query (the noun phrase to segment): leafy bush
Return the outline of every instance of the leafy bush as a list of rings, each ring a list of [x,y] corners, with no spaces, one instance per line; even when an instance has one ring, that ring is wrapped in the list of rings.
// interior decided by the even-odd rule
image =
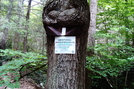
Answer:
[[[0,67],[0,86],[6,86],[12,88],[20,87],[19,86],[19,79],[24,77],[27,74],[23,74],[23,70],[24,72],[26,68],[27,70],[27,66],[32,66],[33,69],[40,66],[41,65],[43,65],[47,63],[46,56],[36,53],[29,52],[23,53],[21,51],[17,50],[17,51],[10,49],[6,49],[4,50],[0,50],[0,56],[5,57],[3,56],[8,56],[13,59],[10,60],[12,61],[5,61],[3,62],[7,62],[1,66]]]
[[[86,67],[93,72],[91,76],[93,80],[96,79],[95,81],[100,79],[97,78],[103,79],[103,80],[105,79],[112,88],[117,89],[123,87],[121,88],[125,88],[129,87],[127,83],[127,85],[125,85],[127,80],[128,75],[127,73],[130,69],[134,67],[133,65],[134,63],[134,49],[132,45],[132,40],[131,42],[130,38],[132,38],[132,34],[131,30],[127,31],[130,33],[127,35],[127,36],[125,35],[127,28],[125,27],[119,27],[113,28],[115,27],[110,27],[107,29],[102,29],[101,31],[97,31],[96,37],[97,43],[94,48],[94,55],[90,57],[87,57],[87,65]],[[96,82],[92,81],[95,83],[95,87],[97,85],[98,81]],[[128,84],[132,86],[132,85],[133,82],[128,82],[130,83]],[[128,35],[130,37],[128,41]],[[129,42],[129,44],[126,44],[126,42]],[[126,72],[126,74],[122,74],[125,72]],[[101,89],[105,89],[107,88],[103,88]],[[92,48],[87,48],[90,49]],[[123,83],[124,85],[121,84]]]

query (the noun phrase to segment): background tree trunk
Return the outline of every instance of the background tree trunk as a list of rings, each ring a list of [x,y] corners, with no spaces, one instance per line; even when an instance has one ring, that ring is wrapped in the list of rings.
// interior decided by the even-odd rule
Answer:
[[[76,36],[76,53],[74,54],[55,54],[54,51],[54,40],[55,38],[56,37],[47,35],[47,47],[48,63],[47,80],[45,85],[45,89],[85,89],[85,65],[86,55],[87,39],[88,35],[89,17],[89,7],[87,3],[87,0],[60,0],[58,3],[58,0],[54,0],[48,4],[47,5],[44,9],[43,18],[44,27],[48,25],[54,25],[62,27],[65,26],[78,26],[76,25],[81,24],[83,25],[81,30],[83,31],[81,34]],[[74,18],[71,13],[74,11],[73,16],[74,14]],[[65,15],[63,16],[59,16],[63,14],[64,12]],[[57,20],[57,23],[53,23],[56,22]],[[62,14],[58,14],[61,13],[63,13]],[[61,6],[63,7],[58,7]],[[79,23],[76,23],[77,22]]]
[[[10,21],[12,14],[14,4],[13,6],[13,4],[14,0],[11,0],[9,1],[10,5],[8,7],[8,11],[6,15],[6,18],[9,23],[10,23]],[[5,37],[4,38],[5,44],[3,45],[5,49],[6,46],[6,42],[8,37],[8,32],[9,28],[7,27],[5,27],[4,32]]]
[[[96,23],[97,9],[97,1],[99,0],[90,0],[90,24],[88,32],[88,47],[87,56],[92,56],[94,53],[94,48],[93,48],[95,45],[95,37],[96,27]],[[85,79],[86,84],[86,88],[84,89],[91,89],[92,81],[92,79],[88,76],[93,74],[92,73],[90,70],[86,69],[86,81]]]
[[[29,26],[27,25],[26,25],[25,30],[26,30],[25,35],[23,42],[23,51],[26,52],[27,52],[28,48],[27,50],[27,42],[28,30]],[[26,20],[27,24],[29,23],[30,15],[31,6],[32,0],[29,0],[28,5],[27,13],[26,16]]]
[[[25,15],[23,14],[24,12],[23,3],[24,5],[23,0],[19,0],[18,2],[17,11],[18,16],[17,23],[18,30],[22,29],[22,27],[20,23],[22,19],[22,15]],[[13,41],[13,49],[18,50],[20,50],[21,47],[20,46],[21,39],[20,34],[18,31],[15,31]]]
[[[90,0],[90,24],[88,34],[89,34],[88,37],[88,47],[89,47],[92,49],[88,52],[92,52],[87,55],[89,56],[91,55],[94,54],[94,50],[93,52],[94,49],[90,47],[94,47],[95,45],[95,37],[96,27],[96,23],[97,9],[97,1],[99,0]]]

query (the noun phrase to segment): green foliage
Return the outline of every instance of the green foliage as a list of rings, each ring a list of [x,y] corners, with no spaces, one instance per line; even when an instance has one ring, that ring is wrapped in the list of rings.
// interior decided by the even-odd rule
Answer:
[[[96,44],[94,48],[94,55],[90,57],[87,57],[87,65],[86,67],[94,73],[91,75],[92,79],[102,79],[104,78],[109,84],[111,88],[118,89],[131,89],[130,87],[134,81],[128,82],[127,85],[123,85],[127,80],[128,75],[126,74],[124,77],[123,73],[130,70],[130,69],[134,67],[133,65],[134,63],[134,44],[133,46],[134,40],[134,25],[133,21],[134,17],[133,7],[134,5],[134,1],[132,0],[99,0],[98,3],[99,10],[98,11],[97,25],[96,40]],[[98,80],[97,83],[95,80],[95,84],[98,84]],[[105,89],[107,88],[103,88],[101,89]]]
[[[23,77],[25,74],[23,76],[23,72],[28,69],[29,71],[33,71],[35,72],[31,74],[35,78],[40,77],[35,75],[34,73],[36,72],[36,73],[40,75],[41,78],[37,78],[39,79],[43,78],[42,79],[41,81],[44,82],[43,80],[45,74],[44,71],[47,67],[45,66],[43,71],[41,70],[37,70],[41,67],[47,62],[46,60],[46,56],[40,55],[45,53],[45,31],[42,24],[42,9],[45,2],[45,0],[41,0],[40,3],[36,2],[32,1],[32,5],[33,3],[36,4],[31,6],[30,14],[30,18],[28,21],[26,20],[27,6],[28,1],[20,0],[12,0],[1,0],[0,3],[0,32],[2,32],[5,34],[6,42],[6,48],[10,48],[11,49],[1,50],[0,51],[0,65],[2,64],[4,65],[0,66],[0,86],[6,86],[12,88],[19,87],[19,79]],[[24,53],[20,50],[23,50],[24,46],[24,37],[27,37],[27,50],[31,52],[29,52]],[[41,73],[43,73],[44,74],[39,74]]]
[[[106,31],[105,32],[106,28],[103,32],[103,30],[97,32],[96,37],[96,38],[98,41],[96,45],[95,46],[94,50],[95,54],[91,57],[87,57],[87,65],[86,67],[93,72],[92,79],[93,77],[93,79],[102,77],[107,78],[115,77],[115,78],[121,75],[122,75],[123,72],[128,71],[132,68],[133,68],[134,60],[134,48],[130,45],[126,45],[126,41],[125,39],[126,37],[125,32],[127,28],[121,27],[117,28],[117,27],[115,28],[111,28],[110,30]],[[127,34],[130,36],[129,38],[133,37],[131,35],[131,30],[128,30],[130,34]],[[121,81],[121,78],[120,80],[117,81]],[[111,81],[113,81],[112,79]]]
[[[40,1],[40,3],[33,2],[32,0],[32,4],[35,3],[33,4],[37,3],[36,4],[37,5],[33,5],[31,7],[30,15],[30,19],[28,21],[26,20],[27,6],[28,1],[18,0],[13,0],[13,2],[12,2],[9,0],[4,0],[0,1],[0,18],[1,16],[0,23],[0,32],[4,32],[6,33],[6,37],[8,38],[7,44],[10,44],[10,48],[11,48],[19,50],[23,50],[23,42],[24,37],[27,37],[27,44],[28,48],[27,50],[29,51],[41,53],[43,54],[45,50],[44,51],[45,41],[45,31],[42,24],[42,9],[45,2],[45,0]],[[28,27],[27,29],[25,28]],[[6,30],[7,32],[4,31]],[[9,41],[10,39],[10,43]]]
[[[27,66],[32,66],[33,68],[36,67],[40,65],[45,65],[43,64],[47,63],[46,56],[41,55],[41,54],[29,52],[25,53],[21,53],[23,52],[17,50],[17,51],[9,49],[5,49],[7,50],[0,50],[0,56],[9,56],[13,59],[11,61],[7,61],[7,63],[6,63],[1,66],[0,67],[0,77],[1,75],[0,79],[1,83],[0,81],[0,86],[6,86],[12,88],[20,87],[19,86],[19,80],[21,76],[22,78],[21,72],[23,72]]]
[[[92,76],[91,74],[92,79],[99,78],[104,77],[102,78],[107,78],[111,79],[111,77],[115,77],[115,78],[121,75],[122,75],[123,72],[128,71],[132,68],[134,67],[133,65],[134,63],[134,48],[130,45],[125,45],[125,36],[123,31],[121,32],[120,33],[120,28],[116,29],[111,29],[115,31],[113,33],[105,31],[98,31],[96,35],[96,38],[100,40],[95,46],[94,50],[95,54],[93,56],[89,57],[87,57],[87,64],[86,68],[87,68],[93,72]],[[125,83],[125,78],[122,82],[124,81]],[[114,79],[110,80],[113,81],[113,80]],[[117,81],[121,81],[121,79],[120,80]],[[113,86],[115,87],[114,84]]]
[[[105,77],[110,76],[115,76],[115,77],[119,75],[123,72],[128,70],[133,67],[134,60],[134,56],[126,59],[119,59],[115,57],[109,55],[108,57],[108,55],[104,56],[104,54],[102,59],[102,57],[100,58],[99,56],[87,57],[87,62],[88,60],[87,65],[88,63],[87,67],[90,71],[91,70],[96,73],[100,75],[99,76]]]

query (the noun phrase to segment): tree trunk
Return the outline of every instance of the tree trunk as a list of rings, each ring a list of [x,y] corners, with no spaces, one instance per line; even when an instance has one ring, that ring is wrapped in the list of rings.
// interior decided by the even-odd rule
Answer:
[[[44,9],[43,15],[43,19],[44,27],[49,26],[68,27],[72,26],[75,27],[81,25],[82,31],[82,33],[76,36],[76,53],[74,54],[55,54],[54,51],[55,50],[54,43],[55,36],[52,36],[47,34],[47,47],[48,63],[47,80],[45,85],[45,89],[85,89],[85,64],[86,54],[87,40],[88,34],[89,16],[89,7],[86,0],[58,0],[51,0],[46,6]]]
[[[89,34],[88,37],[88,47],[90,47],[90,48],[95,46],[95,38],[96,26],[96,22],[97,8],[97,1],[99,0],[90,0],[90,25],[88,33]],[[94,54],[94,49],[92,48],[89,52],[88,56],[92,56],[90,55]]]
[[[21,26],[20,22],[22,18],[21,15],[25,15],[23,13],[24,8],[23,7],[23,0],[19,0],[18,3],[18,8],[17,6],[18,10],[17,8],[18,18],[17,20],[18,24],[17,22],[18,30],[23,27]],[[13,40],[13,49],[18,50],[20,50],[20,45],[19,45],[21,41],[21,38],[19,33],[17,32],[19,31],[15,31],[15,32]]]
[[[26,52],[27,52],[28,48],[27,50],[27,42],[28,30],[29,26],[27,24],[29,23],[30,15],[31,6],[32,0],[29,0],[28,5],[28,7],[26,17],[26,21],[27,23],[25,29],[26,30],[25,35],[23,42],[23,51]]]
[[[96,27],[96,23],[97,9],[97,1],[99,0],[90,0],[90,24],[88,34],[88,46],[89,48],[87,52],[87,56],[93,56],[94,54],[94,49],[93,49],[95,45],[95,37]],[[85,83],[86,81],[86,88],[84,89],[91,89],[91,84],[92,86],[91,82],[92,84],[92,79],[88,76],[91,75],[92,75],[92,71],[91,71],[87,69],[86,70],[86,78]]]
[[[48,35],[47,40],[48,56],[48,62],[49,60],[48,69],[47,76],[46,89],[85,89],[85,83],[84,85],[85,77],[85,62],[86,46],[87,46],[86,44],[87,36],[84,36],[87,35],[86,31],[84,35],[84,33],[80,36],[77,36],[76,49],[76,54],[72,54],[68,55],[66,54],[62,54],[56,55],[54,52],[54,37],[49,37]]]
[[[9,0],[10,5],[8,7],[8,11],[6,15],[6,18],[9,23],[10,23],[10,19],[12,14],[13,8],[13,4],[14,0]],[[4,47],[6,47],[6,42],[8,38],[8,32],[9,28],[7,27],[5,27],[4,30],[5,39],[4,40],[5,42]]]
[[[5,49],[6,44],[6,40],[5,35],[3,32],[0,32],[0,49]]]

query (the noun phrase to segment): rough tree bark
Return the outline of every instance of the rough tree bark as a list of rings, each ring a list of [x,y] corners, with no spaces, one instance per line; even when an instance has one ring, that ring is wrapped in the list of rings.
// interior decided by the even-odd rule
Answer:
[[[81,26],[82,33],[81,34],[76,36],[76,53],[74,54],[55,54],[54,51],[54,36],[51,36],[47,35],[47,47],[48,63],[47,80],[45,85],[45,89],[85,89],[85,63],[86,55],[87,39],[88,35],[89,17],[89,8],[88,4],[86,0],[49,0],[49,1],[44,8],[43,13],[43,23],[45,28],[47,27],[45,26],[50,26],[67,27],[72,26],[74,27]]]

